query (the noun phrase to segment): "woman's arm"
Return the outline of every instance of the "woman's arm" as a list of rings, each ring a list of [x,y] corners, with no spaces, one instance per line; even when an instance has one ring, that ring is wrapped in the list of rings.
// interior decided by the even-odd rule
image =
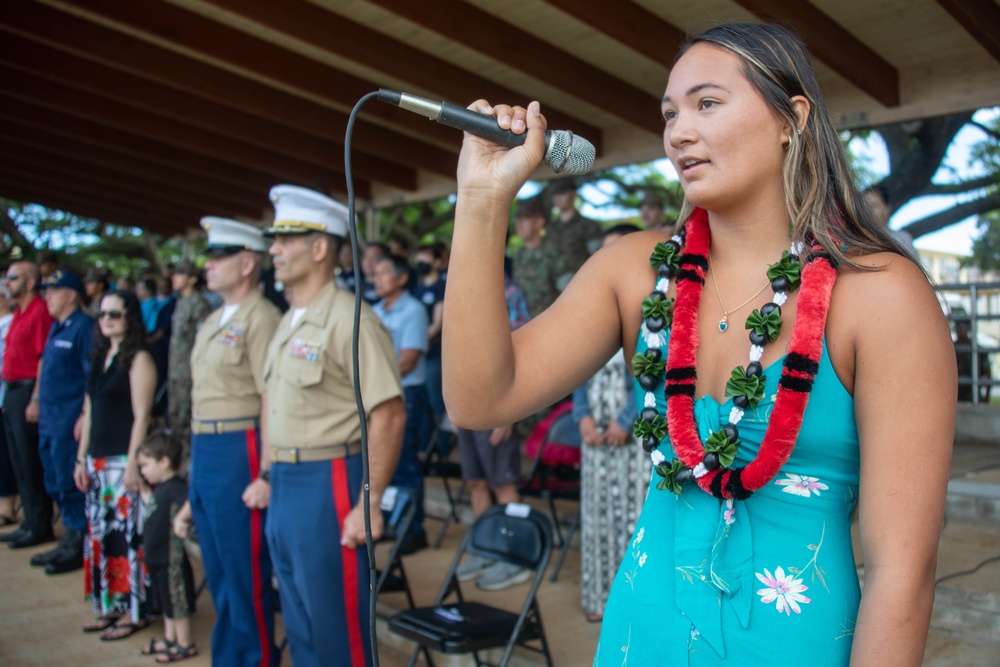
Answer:
[[[887,266],[876,272],[845,271],[834,299],[837,320],[853,331],[853,393],[861,456],[859,512],[865,571],[865,581],[852,652],[851,666],[920,666],[933,603],[937,548],[941,530],[954,433],[957,382],[953,348],[946,322],[931,288],[916,266],[898,256],[885,254],[866,260]]]
[[[134,420],[129,442],[128,459],[124,480],[126,487],[130,492],[138,491],[139,476],[136,458],[136,452],[139,446],[147,436],[149,427],[157,375],[155,365],[150,354],[145,351],[139,351],[134,358],[129,373],[131,396],[131,401]]]
[[[509,150],[467,133],[459,162],[455,228],[446,290],[442,349],[445,399],[454,424],[473,429],[486,429],[511,423],[563,397],[587,380],[622,344],[621,319],[615,290],[624,270],[619,266],[617,277],[609,252],[598,253],[579,273],[551,308],[512,334],[506,308],[503,278],[503,259],[510,204],[523,183],[539,165],[544,152],[543,137],[545,121],[536,102],[527,109],[499,106],[492,108],[482,99],[469,108],[498,117],[500,127],[521,133],[527,125],[528,133],[525,145]],[[628,244],[615,243],[607,249],[625,258]]]
[[[86,493],[89,485],[89,477],[87,473],[86,459],[89,449],[90,430],[91,418],[91,403],[89,395],[85,394],[81,430],[79,440],[78,451],[74,469],[73,477],[76,487],[82,492]]]

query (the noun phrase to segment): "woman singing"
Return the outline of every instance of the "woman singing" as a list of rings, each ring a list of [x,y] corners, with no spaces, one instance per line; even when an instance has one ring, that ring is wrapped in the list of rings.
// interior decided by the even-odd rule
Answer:
[[[677,171],[687,200],[676,237],[653,231],[630,234],[592,256],[552,307],[513,334],[507,329],[502,286],[503,245],[510,202],[542,159],[545,120],[536,101],[523,108],[477,101],[470,108],[496,117],[499,127],[527,135],[525,145],[510,150],[467,134],[459,164],[457,209],[444,326],[445,391],[449,414],[459,426],[480,429],[510,423],[569,394],[623,346],[637,384],[635,433],[654,465],[651,489],[608,599],[595,665],[752,665],[788,660],[827,665],[920,665],[933,601],[935,562],[951,453],[957,387],[953,349],[942,312],[923,273],[875,220],[857,190],[807,54],[799,39],[782,27],[722,25],[692,39],[675,60],[663,98],[664,148]],[[861,595],[852,552],[849,521],[858,505],[866,581]]]

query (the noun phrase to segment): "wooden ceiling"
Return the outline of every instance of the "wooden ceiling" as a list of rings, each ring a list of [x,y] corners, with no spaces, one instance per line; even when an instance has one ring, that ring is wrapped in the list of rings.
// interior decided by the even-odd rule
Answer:
[[[397,0],[4,0],[0,19],[0,195],[166,234],[184,233],[209,214],[260,222],[271,214],[266,194],[273,183],[292,182],[326,191],[341,199],[346,191],[342,143],[350,110],[364,94],[385,87],[464,105],[478,97],[520,103],[540,99],[551,128],[572,130],[597,145],[600,167],[663,157],[659,103],[672,58],[685,36],[724,21],[777,20],[795,29],[810,46],[831,107],[843,127],[868,126],[1000,104],[1000,5],[997,0]],[[352,158],[357,195],[377,206],[451,193],[461,133],[374,101],[365,106],[355,127]]]

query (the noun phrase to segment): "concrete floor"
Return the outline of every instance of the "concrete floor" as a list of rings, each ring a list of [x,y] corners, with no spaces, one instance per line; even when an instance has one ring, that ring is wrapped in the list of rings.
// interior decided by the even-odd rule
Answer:
[[[93,616],[82,598],[82,573],[46,576],[41,569],[28,566],[29,557],[47,547],[15,551],[0,546],[0,664],[4,667],[95,667],[106,664],[128,667],[152,664],[152,659],[139,654],[140,648],[163,633],[158,623],[122,642],[101,642],[96,636],[82,634],[80,627]],[[960,574],[939,583],[933,623],[923,663],[925,667],[997,667],[1000,663],[1000,560],[987,561],[1000,555],[1000,522],[950,520],[942,530],[937,579]],[[545,628],[558,666],[589,665],[597,642],[600,625],[586,622],[580,610],[579,592],[580,580],[579,552],[572,548],[557,583],[544,582],[539,594]],[[453,525],[440,550],[426,549],[404,559],[418,605],[431,603],[466,524]],[[990,482],[1000,468],[1000,447],[956,448],[953,478]],[[193,667],[211,665],[208,653],[214,613],[208,593],[199,597],[199,608],[193,622],[195,638],[203,654],[184,663]],[[410,649],[405,641],[387,634],[380,624],[380,663],[386,667],[403,666]],[[471,597],[487,594],[493,603],[503,606],[505,599],[516,605],[523,597],[523,585],[501,593],[483,594],[470,587]],[[403,603],[399,594],[385,594],[379,602],[390,613]],[[471,658],[438,659],[438,665],[471,665]],[[529,656],[517,659],[517,665],[543,664],[539,659]],[[440,488],[431,480],[428,497],[440,496]],[[440,524],[428,522],[432,535]],[[286,653],[282,665],[292,664]],[[278,619],[278,637],[284,636]]]

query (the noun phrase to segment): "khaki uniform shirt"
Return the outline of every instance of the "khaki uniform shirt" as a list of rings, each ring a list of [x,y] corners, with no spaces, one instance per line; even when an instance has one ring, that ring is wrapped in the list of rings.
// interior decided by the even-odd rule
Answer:
[[[352,339],[354,295],[338,288],[332,282],[323,288],[296,324],[292,326],[292,309],[283,316],[268,352],[264,374],[268,397],[267,433],[270,446],[278,448],[318,448],[359,442],[361,433],[354,395],[352,360]],[[376,406],[402,394],[398,364],[390,335],[367,304],[363,303],[361,309],[359,352],[359,370],[363,400],[367,414]]]
[[[253,289],[240,304],[236,311],[225,324],[220,324],[223,308],[217,309],[208,316],[197,333],[191,356],[193,419],[210,421],[259,417],[261,413],[261,394],[265,392],[264,367],[268,348],[281,317],[277,308],[257,291]]]

